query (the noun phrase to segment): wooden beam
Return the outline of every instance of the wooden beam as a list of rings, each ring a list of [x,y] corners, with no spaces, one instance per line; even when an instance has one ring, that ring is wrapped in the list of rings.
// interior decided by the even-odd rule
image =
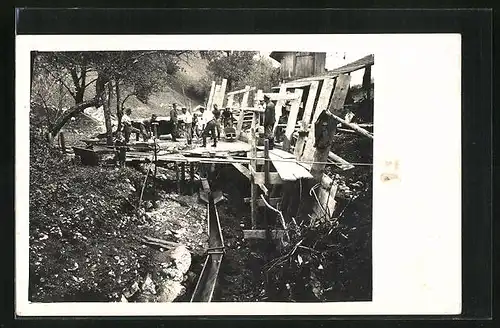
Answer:
[[[280,184],[284,184],[285,182],[280,176],[278,173],[279,172],[270,172],[269,175],[269,184],[273,185]],[[255,180],[254,180],[256,184],[263,184],[265,183],[264,178],[264,172],[256,172],[253,176]]]
[[[248,87],[249,89],[246,88],[239,90],[228,92],[227,95],[230,96],[242,93],[249,91],[253,91],[257,89],[254,87]]]
[[[255,229],[257,225],[257,201],[258,191],[256,183],[256,176],[252,173],[256,171],[256,159],[255,161],[257,151],[256,147],[255,130],[256,129],[252,128],[250,137],[251,149],[251,158],[249,167],[251,174],[250,180],[251,186],[251,223],[252,229]]]
[[[255,128],[257,124],[260,124],[259,119],[260,121],[260,113],[257,111],[253,111],[252,121],[251,126],[251,128]],[[258,108],[257,99],[261,99],[263,96],[262,97],[263,92],[260,88],[257,92],[255,102],[254,107]]]
[[[365,136],[371,139],[373,139],[373,135],[366,130],[362,128],[361,128],[354,123],[350,123],[341,118],[334,114],[330,114],[333,118],[345,125],[350,127],[352,129],[360,134]]]
[[[349,88],[351,77],[350,75],[341,74],[337,77],[334,91],[332,95],[329,108],[326,112],[328,115],[335,116],[333,113],[338,112],[343,109],[344,104]],[[319,179],[323,174],[324,169],[326,160],[327,160],[330,149],[330,147],[323,149],[315,149],[313,157],[314,161],[311,166],[311,173],[315,178]],[[335,129],[331,129],[327,137],[332,140],[335,134]]]
[[[223,79],[222,82],[219,92],[219,95],[217,99],[217,103],[219,108],[222,108],[223,106],[224,101],[225,97],[225,93],[227,85],[227,79]]]
[[[231,107],[233,107],[234,99],[234,95],[232,94],[230,95],[228,95],[227,98],[227,103],[225,107],[233,108]]]
[[[311,116],[313,112],[314,104],[318,93],[319,83],[318,81],[312,81],[307,98],[305,107],[302,119],[301,130],[304,134],[299,134],[298,140],[296,142],[294,152],[296,159],[300,159],[302,155],[306,141],[307,136],[305,133],[309,130],[310,126]]]
[[[266,239],[267,237],[266,238],[267,233],[266,230],[257,230],[253,229],[255,230],[243,230],[244,238],[245,239]],[[271,230],[271,238],[274,239],[283,239],[285,235],[285,231],[283,230]]]
[[[292,81],[290,82],[281,84],[285,86],[285,88],[299,88],[306,87],[310,85],[312,81],[308,81],[300,82]],[[280,86],[274,86],[276,87],[272,87],[272,89],[279,89],[282,87]]]
[[[212,81],[209,97],[206,106],[206,110],[211,111],[213,100],[215,93],[216,86],[215,81]]]
[[[264,93],[261,95],[261,99],[256,97],[257,100],[262,100],[264,95],[269,96],[270,100],[274,101],[281,100],[296,100],[297,98],[297,94],[295,93],[287,93],[283,95],[284,94],[276,93]]]
[[[250,173],[249,169],[247,168],[243,165],[239,163],[232,163],[233,166],[241,173],[247,178],[250,179],[251,176]]]
[[[339,156],[330,151],[328,157],[330,159],[335,162],[336,165],[343,170],[348,170],[354,168],[354,165],[353,165]]]
[[[279,99],[276,104],[275,109],[275,123],[273,129],[273,131],[275,131],[279,122],[280,117],[282,116],[282,107],[285,101],[286,100],[280,99]],[[286,94],[286,88],[285,84],[282,84],[279,89],[278,95],[281,97]]]
[[[241,111],[238,119],[236,131],[237,138],[241,135],[243,123],[244,113],[242,109]],[[245,87],[245,91],[241,104],[241,108],[248,107],[248,100],[250,89],[249,85]]]
[[[321,80],[332,79],[342,74],[348,74],[363,68],[374,65],[374,56],[375,55],[371,54],[348,64],[329,71],[328,73],[322,76],[317,76],[299,79],[292,82],[297,82],[316,81]]]
[[[281,200],[281,198],[279,197],[271,197],[273,198],[269,198],[268,203],[273,206],[276,207]],[[264,207],[266,206],[263,200],[259,198],[257,201],[257,205],[260,207]],[[250,203],[251,199],[250,197],[245,197],[244,200],[245,203]]]
[[[285,138],[283,142],[283,149],[287,151],[288,150],[290,149],[291,142],[291,138],[295,128],[296,123],[300,105],[300,101],[302,96],[303,90],[301,89],[296,89],[294,93],[297,97],[297,99],[292,102],[288,119],[287,126],[285,130]]]
[[[302,155],[300,159],[306,161],[312,161],[314,154],[314,148],[313,148],[315,141],[315,129],[314,124],[317,120],[319,116],[323,111],[327,109],[330,99],[334,85],[335,81],[330,79],[324,81],[320,93],[316,107],[314,111],[312,122],[306,141]]]

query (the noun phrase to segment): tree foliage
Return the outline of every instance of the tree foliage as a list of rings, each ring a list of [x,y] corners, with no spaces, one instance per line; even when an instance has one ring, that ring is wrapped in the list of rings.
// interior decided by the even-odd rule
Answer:
[[[56,109],[57,115],[50,116],[47,120],[47,124],[52,136],[56,134],[71,117],[90,107],[102,107],[105,98],[109,99],[114,91],[117,100],[121,99],[120,90],[128,90],[130,95],[134,95],[146,104],[149,97],[153,92],[160,90],[165,83],[167,76],[174,74],[179,68],[178,64],[181,56],[189,53],[189,51],[110,51],[92,52],[52,52],[36,53],[33,60],[32,81],[32,100]],[[62,86],[57,90],[60,94],[62,87],[65,94],[73,99],[72,107],[62,112],[61,102],[54,101],[53,95],[57,85]],[[117,101],[117,115],[120,121],[123,102]],[[95,92],[89,92],[88,87],[95,83]],[[114,88],[110,88],[108,84],[113,84]],[[68,98],[64,105],[68,105]],[[57,84],[51,84],[52,80]],[[127,96],[122,99],[126,100]]]

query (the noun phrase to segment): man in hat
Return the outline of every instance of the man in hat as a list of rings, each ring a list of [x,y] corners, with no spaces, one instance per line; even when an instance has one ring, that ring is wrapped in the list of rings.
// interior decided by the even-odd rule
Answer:
[[[202,140],[203,142],[202,147],[206,147],[206,139],[209,135],[213,140],[213,144],[212,147],[216,147],[217,143],[217,140],[220,140],[220,131],[218,127],[218,123],[217,122],[220,117],[220,112],[214,110],[213,115],[214,113],[214,117],[208,122],[207,123],[202,133]]]
[[[130,141],[130,137],[131,133],[141,133],[141,136],[142,134],[144,140],[148,140],[144,130],[140,129],[137,128],[132,125],[132,121],[130,117],[131,113],[131,109],[130,108],[126,108],[123,115],[121,119],[121,121],[123,128],[125,143],[127,143]]]
[[[264,115],[264,138],[269,139],[269,149],[273,149],[274,145],[274,133],[273,133],[275,121],[275,107],[274,103],[270,100],[269,96],[265,95],[264,96],[264,110],[265,108]]]
[[[187,142],[188,145],[191,145],[192,141],[193,132],[192,129],[193,120],[193,116],[188,110],[187,112],[187,108],[183,106],[182,109],[182,113],[185,126],[185,130],[186,134]]]
[[[146,134],[150,139],[152,137],[153,131],[152,127],[153,123],[157,122],[157,115],[153,113],[151,116],[151,118],[147,119],[144,120],[141,125],[141,130],[144,129],[144,132],[142,133]]]
[[[177,109],[177,105],[178,104],[174,103],[172,104],[172,108],[170,112],[170,118],[172,126],[172,130],[171,133],[172,137],[172,141],[177,141],[177,136],[178,122]]]
[[[223,125],[225,128],[230,127],[232,127],[233,121],[233,115],[230,108],[228,107],[227,107],[223,110],[222,115]]]

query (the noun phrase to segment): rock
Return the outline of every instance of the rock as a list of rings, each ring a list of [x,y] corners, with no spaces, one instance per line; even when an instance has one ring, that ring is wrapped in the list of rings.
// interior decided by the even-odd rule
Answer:
[[[168,280],[163,282],[160,286],[160,291],[156,299],[157,302],[172,302],[178,297],[185,293],[186,289],[180,282]]]
[[[128,303],[128,302],[127,298],[123,295],[122,294],[120,302],[127,303]]]
[[[142,291],[145,293],[156,294],[156,287],[151,277],[151,275],[152,274],[148,273],[144,282],[142,286]]]
[[[145,209],[147,210],[151,210],[154,206],[152,202],[150,201],[146,201],[144,204]]]
[[[124,294],[125,297],[128,298],[132,297],[136,292],[140,290],[139,286],[137,281],[135,281],[130,287],[125,290],[123,294]]]
[[[169,252],[169,255],[175,264],[176,268],[182,272],[184,274],[187,272],[191,264],[191,255],[189,251],[184,245],[180,245]]]

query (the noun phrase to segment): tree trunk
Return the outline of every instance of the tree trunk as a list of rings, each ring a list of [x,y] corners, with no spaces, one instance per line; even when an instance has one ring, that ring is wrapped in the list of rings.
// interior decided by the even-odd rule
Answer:
[[[68,120],[76,114],[81,112],[85,109],[91,107],[98,107],[100,104],[99,97],[94,98],[83,102],[72,107],[64,112],[58,119],[54,124],[50,132],[53,135],[57,135],[61,128],[65,125]]]
[[[32,94],[33,82],[33,75],[35,62],[37,54],[37,52],[35,51],[31,51],[30,55],[31,57],[30,78],[30,95]]]
[[[111,116],[111,103],[112,89],[112,85],[111,81],[109,82],[108,83],[108,89],[106,93],[105,94],[106,99],[104,99],[103,107],[104,111],[104,114],[106,129],[107,145],[112,145],[113,143],[112,131]]]

